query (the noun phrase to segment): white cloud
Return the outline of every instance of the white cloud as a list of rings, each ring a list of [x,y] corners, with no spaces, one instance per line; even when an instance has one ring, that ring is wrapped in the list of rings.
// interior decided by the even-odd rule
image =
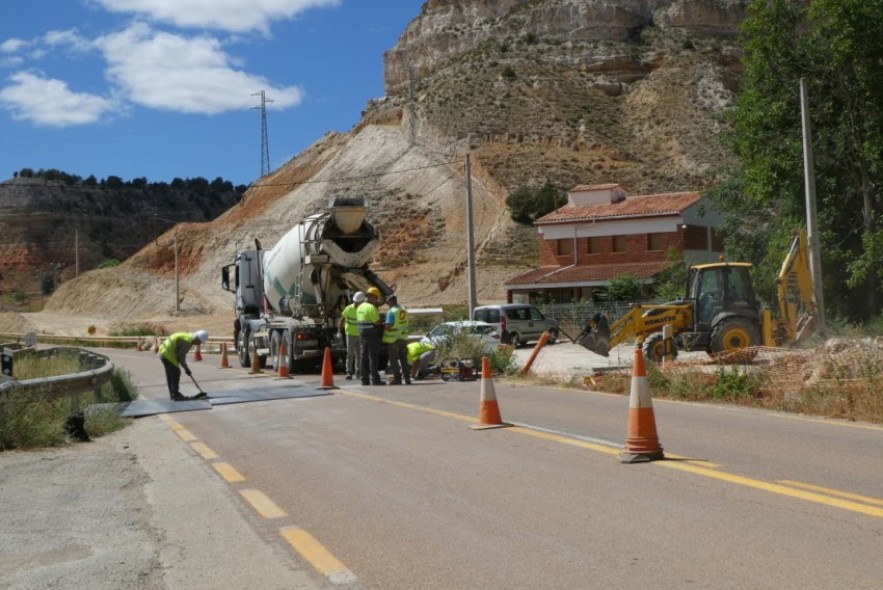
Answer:
[[[28,42],[24,40],[16,38],[10,38],[0,44],[0,53],[8,54],[17,52],[28,45]]]
[[[42,39],[48,46],[64,46],[79,51],[88,51],[92,49],[93,45],[91,41],[81,36],[75,28],[62,31],[56,30],[50,31],[43,35]]]
[[[270,21],[281,19],[290,19],[309,9],[338,6],[342,0],[95,0],[102,6],[112,12],[133,13],[153,21],[169,23],[179,27],[215,29],[236,32],[259,31],[268,34]]]
[[[283,108],[300,104],[303,92],[297,87],[274,88],[265,78],[234,69],[231,58],[224,51],[219,40],[205,36],[189,38],[153,30],[144,24],[136,24],[128,29],[96,40],[96,44],[103,52],[108,65],[108,76],[112,83],[118,86],[127,100],[149,108],[188,113],[215,114],[230,110],[254,107],[252,94],[264,89],[273,101],[272,107]]]
[[[96,95],[72,92],[64,81],[48,79],[40,75],[28,72],[19,72],[9,77],[12,83],[0,90],[0,107],[10,111],[14,119],[30,121],[37,125],[56,127],[66,127],[93,123],[100,120],[106,113],[115,109],[115,103],[111,100]]]

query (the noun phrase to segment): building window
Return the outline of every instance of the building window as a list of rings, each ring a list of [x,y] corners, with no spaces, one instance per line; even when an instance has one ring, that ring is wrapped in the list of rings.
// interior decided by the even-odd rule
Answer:
[[[556,241],[556,252],[557,256],[570,256],[572,252],[572,239],[560,239]]]
[[[627,251],[627,243],[626,236],[619,235],[617,236],[613,236],[613,253],[622,253]]]
[[[602,237],[589,237],[587,240],[587,254],[601,254],[603,251],[603,246]]]
[[[660,251],[664,250],[664,234],[660,233],[651,233],[647,235],[647,251]]]

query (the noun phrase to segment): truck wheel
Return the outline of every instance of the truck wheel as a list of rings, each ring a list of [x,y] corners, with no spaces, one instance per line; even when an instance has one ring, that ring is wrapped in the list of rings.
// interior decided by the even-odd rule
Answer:
[[[245,368],[250,368],[251,364],[251,359],[248,346],[249,340],[249,329],[247,324],[239,331],[239,339],[236,344],[240,365]]]
[[[283,359],[280,354],[276,356],[278,362],[284,362],[288,366],[290,371],[293,367],[292,358],[292,341],[290,332],[286,330],[281,337],[281,344],[283,344],[285,349],[286,359]],[[277,365],[277,371],[279,366]]]
[[[519,334],[515,332],[510,332],[509,343],[513,348],[518,348],[522,343]]]
[[[281,350],[280,344],[281,342],[281,336],[279,332],[274,331],[271,336],[270,341],[270,356],[273,360],[273,368],[278,372],[279,368],[281,364],[279,354]]]
[[[757,326],[748,319],[736,317],[732,317],[724,320],[713,328],[710,340],[710,352],[712,356],[732,362],[750,362],[756,354],[756,349],[751,349],[761,343],[760,337]]]
[[[647,338],[643,345],[643,352],[645,361],[657,363],[661,362],[665,353],[665,342],[662,333],[654,333]],[[671,345],[671,353],[672,359],[677,358],[677,347],[673,339]]]

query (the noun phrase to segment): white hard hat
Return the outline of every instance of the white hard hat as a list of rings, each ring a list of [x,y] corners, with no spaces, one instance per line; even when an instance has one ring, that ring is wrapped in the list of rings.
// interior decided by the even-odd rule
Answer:
[[[198,330],[192,334],[193,339],[198,339],[202,343],[206,343],[208,338],[208,333],[204,330]]]
[[[359,291],[355,293],[353,297],[353,301],[357,303],[360,303],[365,301],[366,297],[364,293],[360,291]]]

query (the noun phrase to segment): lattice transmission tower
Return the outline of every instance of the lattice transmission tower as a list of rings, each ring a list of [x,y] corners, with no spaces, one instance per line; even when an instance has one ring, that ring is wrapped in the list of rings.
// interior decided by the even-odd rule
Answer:
[[[265,91],[252,94],[252,96],[261,96],[261,105],[252,108],[261,110],[262,133],[261,142],[261,177],[270,174],[270,166],[268,140],[266,103],[274,101],[266,98]]]

